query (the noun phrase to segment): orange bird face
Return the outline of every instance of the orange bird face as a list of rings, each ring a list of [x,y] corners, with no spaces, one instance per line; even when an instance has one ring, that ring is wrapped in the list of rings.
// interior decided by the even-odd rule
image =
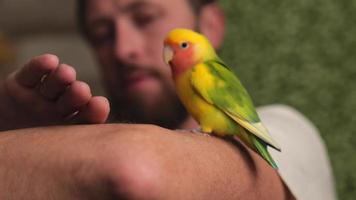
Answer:
[[[194,58],[195,57],[194,52],[194,47],[195,47],[194,43],[185,40],[179,41],[175,41],[170,39],[166,39],[164,42],[164,59],[167,64],[171,67],[173,76],[175,77],[181,74],[196,64]]]
[[[176,77],[180,75],[197,64],[216,57],[215,51],[206,37],[198,33],[191,30],[185,29],[175,29],[170,31],[164,41],[164,61],[171,67],[172,71],[173,77]]]

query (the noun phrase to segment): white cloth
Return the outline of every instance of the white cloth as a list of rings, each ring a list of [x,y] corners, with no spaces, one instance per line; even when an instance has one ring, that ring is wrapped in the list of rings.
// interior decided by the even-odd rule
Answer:
[[[335,200],[336,198],[334,187],[334,182],[331,167],[326,149],[317,129],[313,125],[312,123],[296,110],[288,106],[282,105],[269,105],[257,109],[261,120],[267,128],[272,136],[282,148],[281,153],[270,148],[269,149],[279,168],[279,173],[297,199],[304,200]]]

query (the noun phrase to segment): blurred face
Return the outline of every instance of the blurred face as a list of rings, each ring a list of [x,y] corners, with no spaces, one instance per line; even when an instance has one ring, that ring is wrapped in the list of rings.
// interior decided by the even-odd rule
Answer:
[[[162,54],[164,37],[173,28],[187,28],[194,29],[196,26],[196,19],[188,0],[90,0],[87,9],[86,21],[89,31],[89,36],[101,66],[102,77],[107,91],[110,97],[114,116],[119,120],[127,120],[131,122],[142,123],[154,123],[165,127],[174,128],[186,119],[187,115],[176,95],[171,75],[170,69],[163,61]]]

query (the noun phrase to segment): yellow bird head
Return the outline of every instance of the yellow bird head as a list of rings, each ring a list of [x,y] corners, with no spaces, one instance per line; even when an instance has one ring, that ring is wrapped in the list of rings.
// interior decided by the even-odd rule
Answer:
[[[216,57],[214,49],[207,38],[201,34],[188,29],[173,29],[168,33],[166,38],[164,41],[164,50],[163,54],[164,60],[166,64],[170,65],[174,77],[184,72],[188,69],[199,63]]]

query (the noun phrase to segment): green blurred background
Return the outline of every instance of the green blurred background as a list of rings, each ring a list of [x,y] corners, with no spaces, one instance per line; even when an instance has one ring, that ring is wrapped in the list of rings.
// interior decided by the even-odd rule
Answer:
[[[356,137],[351,136],[355,133],[356,117],[356,55],[356,0],[271,0],[267,1],[241,0],[221,0],[222,5],[226,11],[228,27],[227,33],[228,37],[222,52],[222,57],[230,66],[234,66],[240,78],[249,91],[257,105],[280,103],[291,105],[307,116],[319,129],[327,145],[334,172],[339,199],[356,199]],[[58,1],[54,0],[10,0],[0,1],[0,44],[7,44],[8,48],[0,49],[0,54],[6,56],[6,62],[0,60],[0,79],[17,66],[21,66],[32,56],[50,52],[59,56],[62,62],[70,64],[77,67],[79,79],[88,82],[91,86],[95,94],[101,94],[102,89],[96,77],[96,68],[90,49],[78,34],[75,18],[75,1],[71,0]]]
[[[356,136],[354,138],[356,122],[356,21],[356,1],[337,0],[276,0],[262,1],[240,0],[222,0],[222,5],[226,11],[228,27],[227,35],[228,37],[222,52],[222,56],[229,65],[235,66],[235,70],[249,91],[257,105],[276,103],[288,104],[296,108],[308,117],[318,127],[327,146],[334,171],[338,195],[340,199],[356,199]]]

